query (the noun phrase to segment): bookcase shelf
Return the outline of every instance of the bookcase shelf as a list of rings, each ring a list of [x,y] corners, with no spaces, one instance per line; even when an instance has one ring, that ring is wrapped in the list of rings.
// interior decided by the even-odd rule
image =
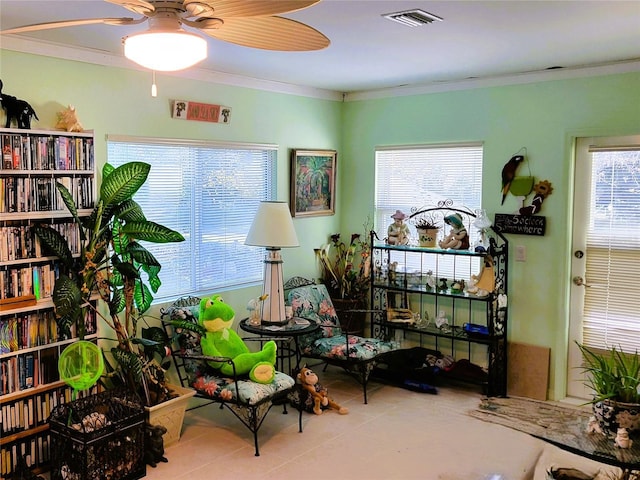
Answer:
[[[0,146],[2,153],[0,164],[0,465],[0,478],[10,477],[20,456],[34,472],[47,471],[50,457],[49,414],[55,406],[72,400],[72,389],[59,379],[57,365],[60,354],[67,345],[77,340],[73,331],[68,339],[58,332],[51,295],[55,281],[59,274],[58,259],[42,248],[32,229],[36,225],[46,224],[58,229],[67,238],[72,238],[77,228],[55,185],[57,181],[66,186],[79,206],[78,215],[84,217],[91,214],[96,199],[94,144],[93,132],[70,132],[35,130],[0,129]],[[91,308],[85,321],[87,328],[86,340],[97,341],[97,322],[95,312]],[[70,245],[72,254],[79,255],[79,238],[76,246]],[[77,392],[80,397],[91,392]]]

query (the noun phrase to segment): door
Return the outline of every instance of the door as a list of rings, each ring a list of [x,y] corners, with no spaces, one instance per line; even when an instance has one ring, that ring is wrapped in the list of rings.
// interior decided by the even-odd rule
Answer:
[[[613,347],[629,352],[640,351],[640,135],[628,137],[602,137],[580,138],[576,141],[573,234],[573,244],[571,260],[570,321],[567,395],[573,397],[588,398],[591,394],[585,386],[581,369],[581,355],[575,343],[577,341],[593,348],[609,349]]]

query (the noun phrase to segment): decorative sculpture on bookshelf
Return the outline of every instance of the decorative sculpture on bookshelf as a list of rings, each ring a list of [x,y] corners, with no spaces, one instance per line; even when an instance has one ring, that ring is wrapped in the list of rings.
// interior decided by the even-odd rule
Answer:
[[[83,127],[77,117],[76,111],[74,106],[70,105],[67,108],[57,113],[57,119],[56,128],[62,129],[68,132],[83,132]]]
[[[37,120],[39,120],[35,111],[29,103],[24,100],[19,99],[14,96],[9,95],[2,92],[3,84],[0,79],[0,104],[6,113],[6,117],[5,128],[10,128],[14,118],[18,128],[25,129],[31,129],[31,117],[33,117]]]

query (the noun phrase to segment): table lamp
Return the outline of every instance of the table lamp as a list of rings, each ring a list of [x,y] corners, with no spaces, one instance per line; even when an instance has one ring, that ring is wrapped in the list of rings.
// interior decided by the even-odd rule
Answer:
[[[246,245],[267,247],[267,256],[264,261],[265,267],[263,295],[268,295],[262,303],[262,323],[277,325],[288,323],[285,312],[284,297],[283,272],[282,267],[283,261],[280,254],[280,249],[286,247],[295,247],[299,246],[290,211],[286,202],[267,201],[261,202],[245,241]]]

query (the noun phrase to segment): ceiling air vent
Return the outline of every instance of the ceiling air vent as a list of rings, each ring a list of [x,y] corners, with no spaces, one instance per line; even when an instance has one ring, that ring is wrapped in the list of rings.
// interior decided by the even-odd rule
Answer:
[[[382,16],[388,19],[410,27],[414,27],[426,25],[434,22],[435,21],[442,21],[442,18],[419,9],[413,9],[413,10],[384,14]]]

